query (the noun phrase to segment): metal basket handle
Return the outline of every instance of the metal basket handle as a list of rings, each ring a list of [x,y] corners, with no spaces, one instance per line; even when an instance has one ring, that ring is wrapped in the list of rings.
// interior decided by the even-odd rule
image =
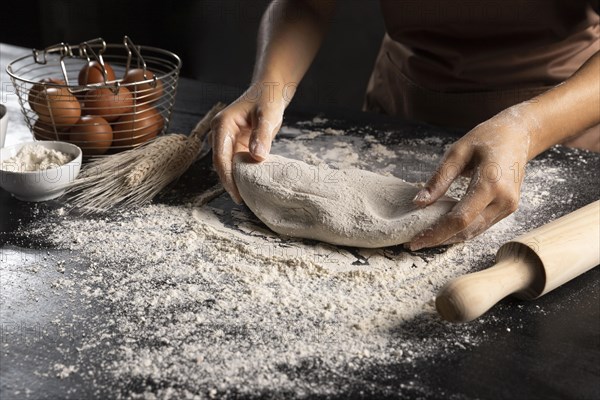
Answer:
[[[62,42],[57,44],[49,46],[42,50],[33,49],[33,58],[35,63],[44,65],[48,63],[47,55],[53,53],[58,53],[60,56],[60,62],[61,70],[66,84],[69,85],[68,76],[65,65],[64,60],[65,57],[73,57],[73,53],[71,47],[66,43]]]
[[[142,55],[138,46],[134,45],[133,41],[125,34],[123,41],[123,43],[127,52],[127,58],[125,74],[126,77],[131,67],[132,55],[132,51],[135,52],[137,59],[137,67],[139,68],[141,63],[143,71],[143,76],[144,80],[149,80],[146,74],[147,68],[146,63]],[[158,83],[157,76],[154,74],[153,79],[151,85],[155,89]]]
[[[85,57],[88,63],[93,60],[98,62],[101,67],[101,71],[103,76],[104,85],[108,85],[108,71],[106,70],[104,61],[102,56],[105,51],[107,46],[105,40],[101,38],[97,38],[87,41],[83,42],[79,44],[79,53],[80,57]],[[97,54],[94,50],[93,46],[100,44],[100,48]],[[89,67],[85,74],[85,81],[87,81],[89,73]]]
[[[35,63],[40,64],[47,64],[47,53],[59,53],[62,58],[66,56],[73,56],[72,51],[69,45],[63,42],[57,44],[53,45],[47,47],[43,50],[34,49],[32,50]]]

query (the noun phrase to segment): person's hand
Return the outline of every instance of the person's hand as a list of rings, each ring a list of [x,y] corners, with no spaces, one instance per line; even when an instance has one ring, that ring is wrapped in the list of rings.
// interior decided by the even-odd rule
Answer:
[[[224,187],[236,203],[240,204],[242,200],[233,177],[233,167],[232,163],[234,155],[239,152],[249,152],[256,161],[263,161],[270,152],[272,141],[281,126],[286,103],[282,96],[277,95],[276,91],[264,91],[251,88],[239,98],[215,116],[211,123],[212,137],[213,164]]]
[[[477,126],[456,142],[448,149],[435,173],[413,200],[416,205],[423,207],[433,203],[445,193],[453,181],[460,175],[471,177],[467,191],[450,212],[443,216],[431,227],[416,235],[407,246],[412,251],[427,247],[451,244],[469,239],[481,233],[516,210],[519,202],[520,190],[524,175],[525,165],[529,159],[529,151],[532,134],[536,126],[535,120],[522,112],[519,106],[514,106],[502,112],[491,119]]]

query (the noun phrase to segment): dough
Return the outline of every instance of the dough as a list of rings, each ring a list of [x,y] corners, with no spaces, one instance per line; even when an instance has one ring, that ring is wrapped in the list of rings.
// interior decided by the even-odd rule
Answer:
[[[300,161],[271,154],[263,163],[256,163],[248,153],[237,153],[234,158],[234,178],[240,193],[246,204],[262,222],[278,234],[295,237],[313,239],[338,245],[371,248],[376,248],[406,243],[416,234],[431,225],[454,206],[456,200],[446,197],[423,209],[416,208],[411,201],[419,189],[415,186],[395,177],[383,176],[360,169],[333,169],[325,165],[313,166]]]

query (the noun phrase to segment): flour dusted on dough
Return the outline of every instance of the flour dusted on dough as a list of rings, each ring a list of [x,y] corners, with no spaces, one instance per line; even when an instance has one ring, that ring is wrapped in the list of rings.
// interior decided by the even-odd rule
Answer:
[[[412,202],[419,188],[395,177],[384,176],[360,169],[333,169],[324,164],[313,166],[300,161],[271,154],[263,163],[255,163],[248,153],[238,153],[234,159],[235,178],[238,189],[247,206],[272,230],[283,235],[317,240],[338,245],[371,248],[384,247],[406,243],[417,233],[430,226],[453,207],[456,201],[446,196],[425,209],[416,208]]]

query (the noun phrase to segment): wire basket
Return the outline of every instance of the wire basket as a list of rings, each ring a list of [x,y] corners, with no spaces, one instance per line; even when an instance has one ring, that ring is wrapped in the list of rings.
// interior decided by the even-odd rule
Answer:
[[[125,36],[122,44],[107,44],[101,37],[73,46],[62,43],[39,50],[33,49],[32,54],[16,59],[7,66],[7,71],[11,78],[27,125],[37,140],[54,140],[65,141],[78,145],[87,157],[115,153],[136,147],[165,132],[168,128],[174,103],[181,64],[181,60],[176,54],[159,48],[134,45],[130,38]]]

